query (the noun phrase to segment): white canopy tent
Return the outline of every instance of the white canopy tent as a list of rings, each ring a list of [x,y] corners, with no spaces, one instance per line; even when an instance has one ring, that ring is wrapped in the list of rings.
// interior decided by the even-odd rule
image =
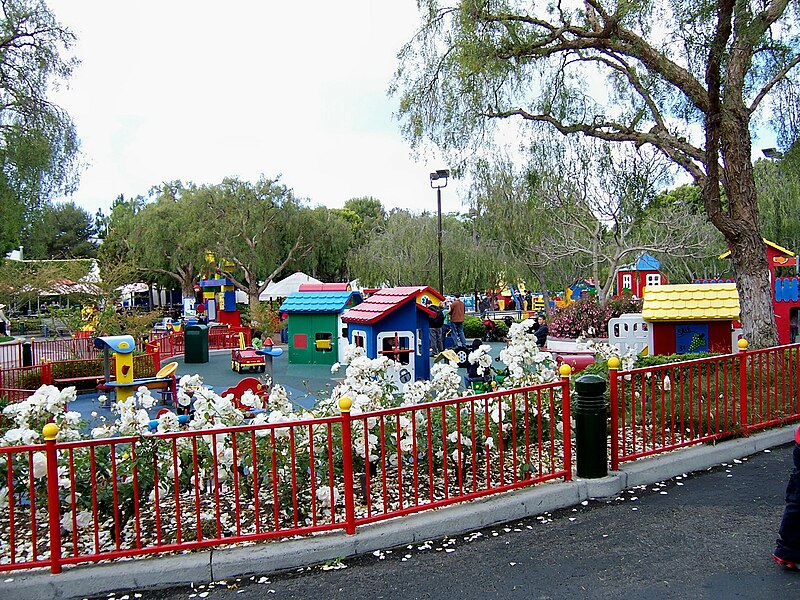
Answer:
[[[299,290],[300,285],[307,283],[322,283],[321,281],[311,276],[301,272],[296,272],[280,281],[270,283],[266,289],[259,296],[259,301],[266,301],[279,298],[285,298],[290,294]]]

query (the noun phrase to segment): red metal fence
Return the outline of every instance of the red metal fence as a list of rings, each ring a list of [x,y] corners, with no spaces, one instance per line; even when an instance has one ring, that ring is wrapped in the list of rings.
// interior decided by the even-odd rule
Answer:
[[[0,528],[10,534],[0,558],[0,572],[45,565],[57,574],[62,565],[342,529],[351,533],[359,525],[559,478],[570,480],[571,460],[568,377],[555,384],[353,415],[346,400],[341,403],[341,416],[198,431],[190,430],[144,436],[26,446],[0,447],[0,508]]]
[[[356,526],[555,479],[570,480],[572,470],[569,389],[566,377],[558,383],[352,415],[344,402],[341,416],[217,429],[156,434],[139,438],[121,438],[0,448],[0,531],[8,531],[8,542],[0,547],[0,572],[43,565],[58,573],[60,565],[343,529],[352,534]],[[625,371],[610,363],[611,469],[626,461],[800,419],[800,344]],[[220,344],[233,343],[230,335],[220,338]]]
[[[104,358],[98,357],[89,359],[73,360],[64,360],[52,362],[43,362],[34,366],[0,369],[0,395],[4,395],[3,389],[20,390],[34,391],[42,385],[55,385],[59,387],[65,387],[71,384],[81,388],[81,383],[86,383],[88,387],[94,388],[98,380],[104,377]],[[133,357],[134,365],[134,372],[138,378],[153,377],[160,367],[160,358],[155,354],[137,354]],[[109,371],[112,375],[115,371],[115,361],[113,355],[109,361]]]
[[[31,364],[35,365],[44,361],[54,362],[68,360],[74,360],[103,357],[103,350],[94,347],[94,338],[86,337],[40,340],[33,338],[24,341],[20,339],[12,343],[0,344],[0,370],[23,366],[23,345],[30,344]],[[212,327],[209,331],[209,350],[239,348],[241,333],[244,337],[245,346],[251,343],[252,329],[245,327]],[[161,356],[165,358],[175,356],[184,352],[183,332],[153,336],[151,342],[158,345]]]
[[[209,330],[208,337],[209,350],[228,349],[240,348],[240,333],[243,337],[245,346],[249,346],[251,342],[252,330],[246,327],[213,327]],[[173,332],[151,337],[149,344],[156,346],[161,357],[168,358],[183,354],[185,349],[183,332]]]
[[[743,350],[735,354],[624,371],[618,370],[609,362],[611,429],[610,450],[612,470],[617,470],[620,463],[686,446],[704,443],[783,423],[800,420],[800,344],[751,351],[747,351],[745,342]]]

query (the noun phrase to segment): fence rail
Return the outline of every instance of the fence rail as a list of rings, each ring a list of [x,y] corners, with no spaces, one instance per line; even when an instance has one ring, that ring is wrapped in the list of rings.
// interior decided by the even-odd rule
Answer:
[[[512,391],[350,415],[348,402],[340,403],[342,414],[333,417],[109,439],[65,442],[48,441],[43,445],[0,447],[0,496],[5,492],[7,508],[0,511],[0,532],[7,532],[0,556],[0,572],[45,565],[57,574],[62,565],[298,535],[336,529],[353,532],[356,526],[554,479],[570,480],[569,380]]]
[[[800,344],[748,351],[745,342],[740,353],[625,371],[618,370],[618,362],[609,361],[611,437],[610,442],[611,468],[616,471],[621,463],[687,446],[705,443],[800,419]]]
[[[353,533],[357,526],[552,480],[569,480],[573,469],[568,376],[557,383],[356,414],[342,401],[340,416],[205,430],[190,430],[139,437],[0,447],[0,572],[45,565],[58,572],[62,565],[290,536],[337,529]],[[721,356],[625,371],[610,360],[611,466],[616,471],[621,463],[800,419],[800,343]],[[162,350],[180,338],[151,342]],[[220,338],[220,345],[233,343],[231,334]]]

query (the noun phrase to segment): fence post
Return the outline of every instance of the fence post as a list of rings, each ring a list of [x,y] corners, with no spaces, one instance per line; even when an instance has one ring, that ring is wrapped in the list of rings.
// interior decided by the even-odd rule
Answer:
[[[56,440],[58,433],[58,426],[54,423],[49,423],[44,426],[42,433],[45,440],[45,449],[47,464],[47,500],[49,519],[49,529],[51,573],[56,574],[61,573],[61,524],[60,503],[58,483],[58,470]]]
[[[37,358],[36,347],[36,342],[35,338],[31,337],[30,340],[31,352],[31,356],[32,364],[36,364],[38,362]]]
[[[146,352],[151,355],[153,360],[154,366],[154,373],[158,373],[161,368],[161,361],[159,349],[159,345],[154,342],[145,342],[145,348]]]
[[[617,373],[621,364],[619,358],[613,356],[608,360],[609,378],[609,395],[610,409],[611,431],[611,453],[610,462],[612,471],[619,471],[619,418],[618,411],[619,407],[618,388],[618,380]]]
[[[345,515],[346,525],[346,533],[351,535],[355,533],[354,487],[353,482],[351,417],[350,412],[352,402],[350,398],[346,397],[341,397],[338,402],[342,419],[342,446],[344,489]]]
[[[572,481],[572,458],[571,454],[572,446],[571,426],[570,403],[570,385],[569,381],[572,370],[569,364],[563,363],[559,368],[562,384],[562,396],[563,430],[562,438],[563,440],[563,452],[564,468],[566,472],[565,481]]]
[[[748,342],[745,338],[740,338],[737,343],[739,351],[739,402],[740,408],[739,412],[740,424],[743,436],[749,436],[749,408],[748,397],[747,374],[748,352],[747,354]]]
[[[53,381],[52,374],[52,364],[48,359],[44,359],[40,366],[41,372],[41,383],[47,385],[52,385]]]

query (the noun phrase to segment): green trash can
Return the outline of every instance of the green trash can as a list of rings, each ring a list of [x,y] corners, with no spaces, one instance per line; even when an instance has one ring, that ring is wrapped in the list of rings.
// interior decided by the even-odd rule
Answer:
[[[209,351],[208,326],[203,324],[193,324],[185,327],[184,332],[184,342],[185,346],[184,353],[184,361],[186,364],[193,363],[205,363],[209,362]]]

